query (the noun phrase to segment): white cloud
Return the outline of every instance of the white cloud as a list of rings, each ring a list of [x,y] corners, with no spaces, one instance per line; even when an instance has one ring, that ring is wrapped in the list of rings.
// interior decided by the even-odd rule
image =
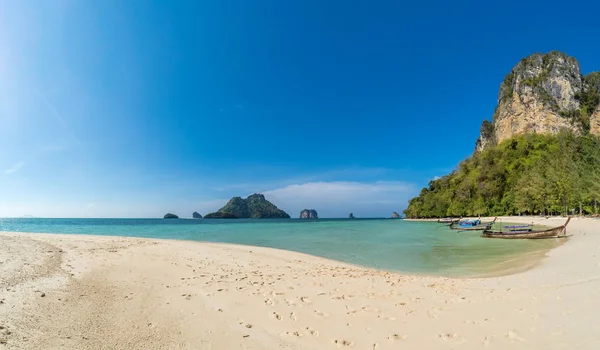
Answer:
[[[415,186],[406,182],[394,181],[382,181],[369,183],[357,182],[335,181],[337,182],[311,182],[300,184],[295,184],[264,192],[265,196],[276,205],[285,210],[293,217],[297,216],[303,208],[315,208],[319,213],[320,217],[346,217],[350,211],[358,217],[377,217],[390,216],[393,211],[399,212],[405,207],[407,202],[417,191]]]
[[[24,162],[20,162],[13,165],[12,166],[5,170],[5,174],[9,175],[17,172],[27,163]]]

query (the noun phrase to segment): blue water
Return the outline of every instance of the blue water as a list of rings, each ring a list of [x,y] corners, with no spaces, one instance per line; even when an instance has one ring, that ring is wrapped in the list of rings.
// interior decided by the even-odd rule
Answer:
[[[531,259],[524,259],[534,252],[545,251],[557,245],[556,240],[506,240],[481,238],[479,232],[451,231],[444,225],[426,222],[413,222],[401,220],[378,219],[260,220],[181,219],[177,220],[149,219],[0,219],[0,231],[48,233],[84,234],[176,239],[180,240],[222,242],[276,248],[300,252],[374,268],[420,274],[428,274],[448,276],[474,276],[492,273],[501,273],[504,268],[515,268],[515,264],[531,263]]]

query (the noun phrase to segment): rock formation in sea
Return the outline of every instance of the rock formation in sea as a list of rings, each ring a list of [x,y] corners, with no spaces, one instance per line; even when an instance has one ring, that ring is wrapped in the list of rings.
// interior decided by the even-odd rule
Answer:
[[[318,214],[316,210],[312,209],[305,209],[301,211],[300,216],[301,219],[316,219],[318,218]]]
[[[355,219],[355,215],[354,217],[353,213],[349,213],[349,217],[348,215],[349,219]]]
[[[166,219],[178,219],[180,218],[176,215],[171,213],[166,213],[168,214],[165,214],[163,218]]]
[[[202,217],[202,215],[197,212],[194,212],[192,215],[193,219],[201,219]]]
[[[223,207],[214,213],[206,214],[204,218],[290,218],[290,216],[284,211],[278,208],[272,203],[265,199],[264,195],[260,194],[254,194],[244,199],[238,197],[234,197]]]
[[[504,79],[500,87],[497,106],[491,122],[486,119],[481,125],[479,138],[476,143],[476,150],[480,151],[489,145],[493,145],[517,135],[526,133],[555,134],[562,129],[568,129],[579,135],[589,132],[596,135],[600,135],[600,107],[597,100],[600,89],[600,72],[595,72],[582,76],[578,60],[561,52],[553,51],[546,54],[536,53],[521,60]]]
[[[396,219],[399,218],[400,218],[400,216],[397,212],[393,212],[392,214],[392,218]]]
[[[234,215],[227,212],[215,212],[207,214],[203,217],[206,219],[237,219],[238,217]]]

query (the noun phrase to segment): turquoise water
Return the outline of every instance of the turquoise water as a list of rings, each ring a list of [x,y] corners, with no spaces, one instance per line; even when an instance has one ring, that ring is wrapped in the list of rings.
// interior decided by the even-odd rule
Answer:
[[[374,268],[420,274],[429,274],[447,276],[475,276],[493,273],[505,273],[532,263],[534,257],[558,244],[556,240],[506,240],[481,238],[479,232],[452,231],[447,226],[436,223],[381,219],[258,220],[194,220],[186,219],[174,220],[152,219],[0,219],[0,231],[9,231],[45,233],[88,234],[112,236],[123,236],[218,242],[270,247],[300,252]]]

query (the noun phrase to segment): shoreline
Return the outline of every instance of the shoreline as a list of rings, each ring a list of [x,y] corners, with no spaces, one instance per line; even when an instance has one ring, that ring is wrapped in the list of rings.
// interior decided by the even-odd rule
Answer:
[[[446,268],[448,270],[444,272],[424,271],[413,271],[390,267],[388,268],[371,265],[363,265],[356,262],[340,260],[322,255],[316,255],[309,252],[298,251],[291,248],[278,248],[266,246],[259,246],[294,253],[304,254],[311,257],[324,259],[327,261],[344,264],[348,266],[367,269],[425,277],[466,278],[478,278],[499,277],[524,272],[531,269],[540,264],[548,252],[559,245],[547,247],[534,251],[530,251],[521,256],[506,256],[504,261],[493,261],[494,266],[481,271],[467,271],[460,272],[460,267],[456,271]],[[185,238],[170,238],[145,237],[141,235],[128,235],[93,233],[83,233],[79,232],[67,233],[55,232],[51,233],[34,231],[35,232],[7,231],[0,230],[0,234],[4,233],[8,234],[57,235],[96,237],[135,238],[171,242],[194,242],[204,244],[216,244],[249,247],[258,247],[251,244],[223,242],[207,240],[201,240]],[[473,266],[483,266],[482,260],[469,263],[465,263],[457,266],[463,266],[468,269],[473,270]],[[405,219],[406,221],[425,222],[433,222],[438,219]],[[480,219],[491,221],[494,217],[484,217]],[[370,218],[369,220],[384,220],[377,218]],[[499,267],[508,264],[508,267]],[[498,218],[502,220],[503,216]]]
[[[372,269],[300,253],[276,249],[229,244],[107,236],[44,234],[0,233],[0,349],[36,349],[59,348],[95,349],[128,349],[132,348],[181,349],[334,349],[459,348],[469,349],[596,348],[600,343],[600,315],[588,311],[600,309],[600,221],[596,219],[574,219],[569,226],[569,241],[548,252],[541,263],[526,271],[499,277],[455,278],[403,274]],[[511,222],[531,222],[553,225],[564,219],[511,218]]]

